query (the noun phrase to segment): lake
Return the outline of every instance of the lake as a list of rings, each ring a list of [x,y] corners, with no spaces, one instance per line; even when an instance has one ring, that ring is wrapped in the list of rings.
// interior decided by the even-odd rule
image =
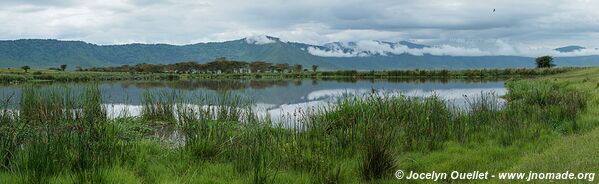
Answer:
[[[179,81],[111,81],[98,83],[110,118],[118,117],[125,114],[133,116],[140,116],[143,96],[144,92],[157,93],[163,91],[176,90],[182,93],[186,99],[199,98],[217,98],[226,94],[239,97],[251,104],[253,111],[262,116],[267,115],[275,122],[285,122],[292,121],[295,112],[324,107],[332,104],[342,97],[351,96],[364,96],[372,93],[390,95],[401,94],[409,96],[423,97],[436,95],[459,106],[466,103],[466,98],[475,98],[483,93],[492,93],[496,95],[503,95],[507,93],[502,80],[455,80],[397,79],[395,80],[201,80]],[[0,94],[4,100],[12,96],[10,103],[14,105],[18,104],[21,86],[14,85],[0,87]],[[56,86],[71,88],[75,91],[88,84],[82,83],[56,83],[52,84],[40,84],[41,87]]]

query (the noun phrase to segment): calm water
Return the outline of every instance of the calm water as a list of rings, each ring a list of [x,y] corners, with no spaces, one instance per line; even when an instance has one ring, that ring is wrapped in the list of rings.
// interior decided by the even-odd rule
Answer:
[[[196,98],[200,96],[216,98],[226,93],[237,96],[252,102],[252,106],[255,112],[262,115],[268,114],[274,121],[290,118],[294,113],[300,109],[304,111],[328,105],[335,102],[341,97],[349,95],[367,95],[375,91],[379,93],[389,93],[423,97],[435,94],[458,105],[465,104],[465,95],[470,98],[478,96],[482,93],[494,93],[499,96],[506,93],[503,81],[469,81],[451,80],[447,81],[439,80],[434,81],[422,80],[355,80],[349,81],[317,80],[196,80],[192,81],[177,81],[173,82],[163,81],[142,82],[138,81],[103,82],[98,84],[103,96],[110,117],[120,116],[125,109],[128,115],[139,115],[144,91],[155,92],[170,90],[177,90],[184,93],[186,98]],[[2,86],[0,90],[0,95],[4,100],[8,96],[12,96],[13,103],[17,104],[20,93],[20,86]],[[76,90],[87,84],[75,83],[73,84],[45,84],[41,87],[55,85],[64,86]]]

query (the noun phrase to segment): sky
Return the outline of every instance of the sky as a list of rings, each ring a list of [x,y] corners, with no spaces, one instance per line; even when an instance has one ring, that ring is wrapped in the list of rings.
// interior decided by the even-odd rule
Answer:
[[[312,44],[320,44],[339,41],[343,42],[371,40],[392,41],[406,40],[424,44],[437,45],[442,49],[467,49],[468,54],[479,51],[488,55],[519,54],[526,52],[546,52],[552,48],[573,45],[580,45],[591,49],[584,52],[594,52],[599,45],[599,1],[584,0],[418,0],[257,0],[54,0],[0,0],[0,40],[35,38],[70,40],[79,40],[99,44],[149,43],[186,44],[202,42],[217,42],[264,35],[278,37],[282,40]]]

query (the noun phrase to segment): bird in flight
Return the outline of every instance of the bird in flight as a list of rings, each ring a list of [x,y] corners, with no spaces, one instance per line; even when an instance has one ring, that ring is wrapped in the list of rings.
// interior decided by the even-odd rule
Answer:
[[[494,12],[497,10],[493,9],[493,13]]]

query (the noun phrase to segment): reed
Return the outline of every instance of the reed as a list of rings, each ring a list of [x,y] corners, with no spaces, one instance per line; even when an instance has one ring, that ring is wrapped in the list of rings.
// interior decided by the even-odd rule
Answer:
[[[456,145],[466,147],[487,146],[495,150],[532,149],[549,135],[574,133],[581,130],[576,116],[587,108],[588,94],[552,83],[527,80],[514,80],[507,83],[508,95],[501,98],[490,92],[467,98],[465,105],[458,106],[437,96],[421,97],[410,97],[397,93],[373,92],[364,96],[348,95],[325,107],[310,111],[301,111],[296,114],[299,121],[295,127],[285,127],[264,117],[257,117],[247,99],[228,93],[215,99],[180,91],[149,91],[144,93],[142,117],[109,119],[103,106],[101,92],[95,84],[78,91],[65,87],[40,88],[36,86],[23,87],[18,111],[11,111],[11,105],[5,105],[0,116],[0,134],[3,138],[0,143],[1,172],[15,173],[24,183],[47,183],[54,178],[66,175],[78,183],[109,183],[108,175],[117,169],[129,171],[134,179],[144,182],[157,183],[179,178],[193,178],[210,172],[202,168],[220,168],[230,179],[242,177],[242,182],[255,183],[281,183],[301,172],[312,183],[337,183],[359,179],[365,182],[390,181],[393,173],[407,156],[451,154],[448,150]],[[158,127],[169,127],[183,135],[179,145],[166,144],[152,134]],[[503,157],[510,157],[505,152],[493,153]],[[180,180],[176,182],[192,182]]]
[[[100,91],[95,87],[88,87],[78,94],[67,88],[44,88],[40,89],[35,86],[27,86],[22,89],[22,94],[18,118],[10,118],[18,120],[10,123],[21,128],[13,131],[17,136],[11,136],[10,143],[22,149],[13,149],[10,157],[3,157],[11,159],[10,164],[5,167],[21,174],[22,182],[33,183],[46,183],[54,175],[65,172],[74,172],[79,181],[92,181],[97,179],[100,168],[111,166],[119,155],[119,145],[111,125],[107,123],[106,113],[102,106]]]
[[[362,154],[361,173],[363,178],[367,180],[381,179],[381,178],[390,176],[390,171],[396,170],[396,153],[393,147],[396,143],[397,139],[397,126],[390,125],[389,122],[378,122],[374,121],[372,122],[365,122],[364,139],[362,145]]]
[[[143,94],[143,98],[142,105],[143,103],[142,112],[142,119],[149,121],[153,121],[157,123],[161,123],[166,124],[175,122],[175,105],[179,99],[179,96],[176,91],[163,90],[163,91],[154,92],[146,91]]]
[[[13,96],[9,96],[1,103],[0,108],[2,109],[0,112],[0,137],[3,137],[0,141],[0,170],[5,171],[9,171],[13,163],[12,159],[17,150],[18,146],[18,128],[17,123],[18,119],[18,114],[9,108],[13,105],[10,104],[12,97]]]

